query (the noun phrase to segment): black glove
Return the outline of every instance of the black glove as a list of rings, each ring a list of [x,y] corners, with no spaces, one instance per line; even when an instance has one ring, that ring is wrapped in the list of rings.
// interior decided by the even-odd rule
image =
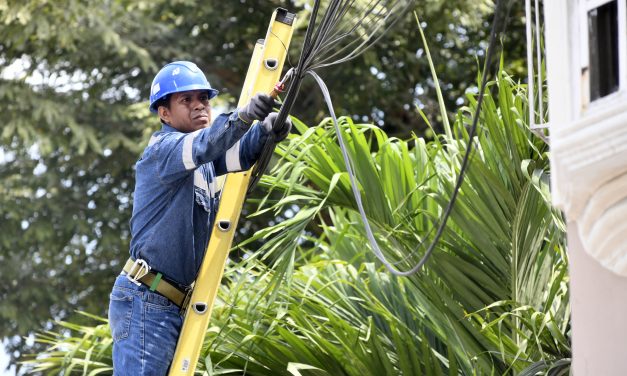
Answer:
[[[274,124],[279,113],[270,113],[263,121],[262,125],[265,131],[270,134],[274,142],[279,142],[286,138],[290,132],[292,125],[291,121],[288,116],[280,129],[275,129]]]
[[[250,124],[255,120],[262,120],[266,118],[268,114],[272,112],[273,108],[276,104],[273,98],[266,94],[259,93],[252,97],[249,103],[238,110],[238,115],[245,123]]]

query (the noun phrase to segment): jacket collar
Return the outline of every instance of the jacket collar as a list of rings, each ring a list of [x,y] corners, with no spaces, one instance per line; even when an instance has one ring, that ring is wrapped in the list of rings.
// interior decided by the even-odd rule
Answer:
[[[161,131],[164,132],[180,132],[180,131],[173,127],[168,124],[163,123]]]

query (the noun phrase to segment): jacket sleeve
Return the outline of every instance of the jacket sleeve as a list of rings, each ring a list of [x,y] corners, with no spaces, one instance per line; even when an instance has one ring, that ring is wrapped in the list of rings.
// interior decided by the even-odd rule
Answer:
[[[217,176],[223,175],[230,172],[244,171],[250,169],[258,159],[262,151],[268,136],[268,134],[259,122],[255,122],[248,132],[238,141],[223,155],[217,158],[214,164]]]
[[[167,184],[186,177],[202,164],[216,161],[223,158],[239,141],[249,128],[235,113],[223,114],[214,120],[211,126],[191,133],[169,132],[161,135],[159,139],[155,141],[155,150],[153,154],[157,161],[157,173],[160,180]]]

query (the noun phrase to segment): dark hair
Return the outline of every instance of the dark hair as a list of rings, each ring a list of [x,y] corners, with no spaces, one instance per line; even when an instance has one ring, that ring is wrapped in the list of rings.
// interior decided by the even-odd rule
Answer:
[[[171,95],[169,94],[161,98],[155,102],[154,107],[157,111],[160,106],[163,106],[169,109],[170,107],[170,101]],[[161,119],[159,120],[164,124],[167,124]]]

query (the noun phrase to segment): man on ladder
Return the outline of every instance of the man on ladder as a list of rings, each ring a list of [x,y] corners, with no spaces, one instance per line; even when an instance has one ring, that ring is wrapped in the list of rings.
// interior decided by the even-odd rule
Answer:
[[[109,318],[114,343],[113,348],[114,375],[165,375],[171,363],[183,321],[182,311],[186,306],[190,291],[204,257],[217,211],[219,194],[215,177],[229,172],[247,170],[255,163],[267,138],[271,137],[277,142],[285,138],[291,126],[288,120],[280,135],[272,129],[276,114],[271,113],[275,102],[269,95],[257,94],[245,105],[231,113],[221,115],[211,124],[210,99],[218,94],[210,85],[202,71],[193,62],[179,61],[164,66],[155,77],[151,87],[150,112],[157,113],[163,124],[161,130],[153,134],[141,157],[136,164],[136,183],[131,228],[130,258],[115,281],[110,297]]]

